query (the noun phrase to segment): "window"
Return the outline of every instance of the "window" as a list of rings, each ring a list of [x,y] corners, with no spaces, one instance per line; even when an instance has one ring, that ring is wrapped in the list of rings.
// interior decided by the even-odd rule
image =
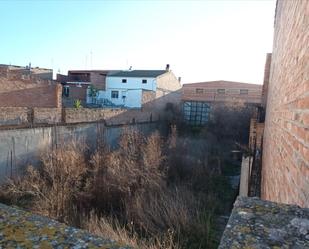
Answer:
[[[217,93],[220,94],[225,94],[225,89],[217,89]]]
[[[144,84],[148,83],[147,82],[147,79],[143,79],[142,82]]]
[[[122,83],[127,83],[127,79],[122,79]]]
[[[228,94],[239,95],[240,94],[240,90],[238,89],[229,89],[225,92]]]
[[[69,97],[69,86],[64,86],[63,89],[63,94],[65,97]]]
[[[111,98],[116,99],[118,99],[119,92],[117,91],[111,91]]]
[[[248,89],[240,89],[240,94],[246,94],[247,96],[248,92]]]
[[[201,89],[197,88],[196,90],[196,94],[203,94],[203,89]]]

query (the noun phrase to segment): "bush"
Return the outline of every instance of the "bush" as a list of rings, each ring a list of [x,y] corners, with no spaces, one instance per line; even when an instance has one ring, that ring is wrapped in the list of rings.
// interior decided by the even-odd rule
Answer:
[[[76,142],[69,143],[41,154],[42,164],[38,170],[30,166],[24,178],[11,183],[2,189],[3,198],[21,205],[26,205],[36,212],[54,218],[71,225],[77,225],[104,237],[108,237],[137,248],[155,249],[206,248],[212,248],[216,247],[215,238],[215,217],[218,212],[223,212],[225,206],[220,202],[228,200],[224,196],[229,185],[220,175],[217,164],[209,165],[209,154],[204,152],[208,148],[199,140],[193,140],[178,138],[176,127],[172,127],[170,136],[166,141],[156,132],[147,137],[133,129],[123,131],[119,141],[119,147],[113,151],[103,143],[88,160],[86,148],[81,146]]]

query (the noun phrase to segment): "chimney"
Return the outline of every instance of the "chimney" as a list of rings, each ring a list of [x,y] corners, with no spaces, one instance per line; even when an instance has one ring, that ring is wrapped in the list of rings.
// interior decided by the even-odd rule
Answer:
[[[166,64],[166,71],[169,71],[170,69],[170,65],[168,64]]]
[[[178,77],[179,84],[181,81],[181,77]]]

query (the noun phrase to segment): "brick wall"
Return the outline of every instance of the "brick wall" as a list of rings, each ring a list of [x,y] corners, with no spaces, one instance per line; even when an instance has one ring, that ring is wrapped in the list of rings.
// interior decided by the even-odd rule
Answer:
[[[0,106],[3,107],[61,107],[61,86],[57,85],[48,85],[44,86],[40,86],[33,88],[29,88],[16,90],[5,92],[0,93]]]
[[[228,81],[211,81],[209,82],[202,82],[198,83],[184,84],[182,88],[182,100],[187,101],[194,101],[217,102],[236,102],[253,103],[257,104],[261,103],[262,89],[262,85],[236,82]]]
[[[92,85],[96,88],[100,90],[106,90],[106,74],[108,73],[95,72],[91,72],[90,78],[91,80]]]
[[[73,107],[74,105],[74,101],[76,100],[80,100],[83,107],[84,106],[86,105],[87,91],[88,85],[84,85],[78,86],[74,84],[67,84],[67,85],[69,88],[69,96],[67,97],[64,96],[63,99],[63,105],[66,107]]]
[[[277,2],[274,35],[274,41],[271,65],[270,79],[268,88],[268,92],[264,138],[263,149],[262,184],[262,198],[278,202],[297,204],[304,207],[309,207],[309,28],[309,1],[283,1],[281,0]]]
[[[62,89],[61,85],[49,80],[46,80],[30,76],[31,75],[20,75],[20,71],[10,71],[0,68],[0,88],[0,107],[55,107],[60,108],[62,103],[61,99]],[[6,75],[5,71],[9,72],[9,75]]]

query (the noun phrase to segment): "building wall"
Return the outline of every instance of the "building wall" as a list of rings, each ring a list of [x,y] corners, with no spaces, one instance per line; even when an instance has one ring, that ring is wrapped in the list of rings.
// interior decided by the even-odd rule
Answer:
[[[147,78],[123,77],[107,77],[106,81],[107,87],[107,89],[140,89],[151,90],[155,91],[156,87],[156,79],[154,78]],[[122,83],[122,79],[126,79],[127,81],[127,83]],[[142,81],[143,79],[147,80],[147,83],[142,83]]]
[[[184,84],[182,88],[182,100],[196,101],[217,102],[235,102],[254,103],[258,104],[261,103],[262,89],[262,85],[235,82],[225,81],[214,81],[210,82],[205,82],[188,84]],[[248,94],[244,93],[241,93],[242,90],[246,90]],[[219,92],[224,89],[223,93]]]
[[[168,71],[158,77],[157,78],[157,90],[159,90],[167,92],[177,91],[177,90],[181,89],[181,85],[179,81],[176,77],[172,72],[173,71]]]
[[[156,78],[138,77],[140,78],[130,77],[107,77],[106,82],[106,91],[99,91],[99,95],[98,98],[105,98],[117,105],[123,105],[130,108],[138,108],[145,107],[146,101],[148,107],[151,105],[158,110],[159,109],[165,107],[166,103],[171,103],[180,102],[180,97],[179,92],[174,93],[181,88],[180,82],[176,78],[173,73],[169,71],[160,76]],[[118,91],[118,98],[111,98],[112,91]],[[122,83],[122,79],[126,79],[128,81],[126,83]],[[142,80],[147,80],[147,83],[142,83]],[[127,96],[123,99],[122,96]],[[150,94],[152,96],[149,98]]]
[[[67,84],[63,87],[68,87],[69,89],[69,96],[64,96],[63,94],[63,105],[66,107],[71,107],[74,105],[74,101],[76,100],[80,100],[83,106],[86,104],[87,95],[87,91],[88,85],[83,84],[79,85],[75,84]]]
[[[272,56],[270,78],[268,89],[266,116],[263,149],[262,182],[262,198],[278,202],[297,204],[304,207],[309,207],[309,28],[309,1],[285,1],[279,0],[277,4],[275,22],[273,51]]]
[[[91,84],[97,89],[100,90],[105,90],[106,88],[106,74],[102,75],[102,73],[98,72],[91,72],[90,77]]]
[[[59,84],[47,85],[42,84],[34,85],[30,85],[33,87],[29,87],[25,82],[25,88],[23,88],[23,83],[18,81],[20,88],[16,89],[12,84],[12,90],[7,89],[7,85],[6,86],[6,91],[0,91],[0,107],[61,107],[61,99],[62,89]],[[12,81],[6,81],[7,84],[10,84]]]

